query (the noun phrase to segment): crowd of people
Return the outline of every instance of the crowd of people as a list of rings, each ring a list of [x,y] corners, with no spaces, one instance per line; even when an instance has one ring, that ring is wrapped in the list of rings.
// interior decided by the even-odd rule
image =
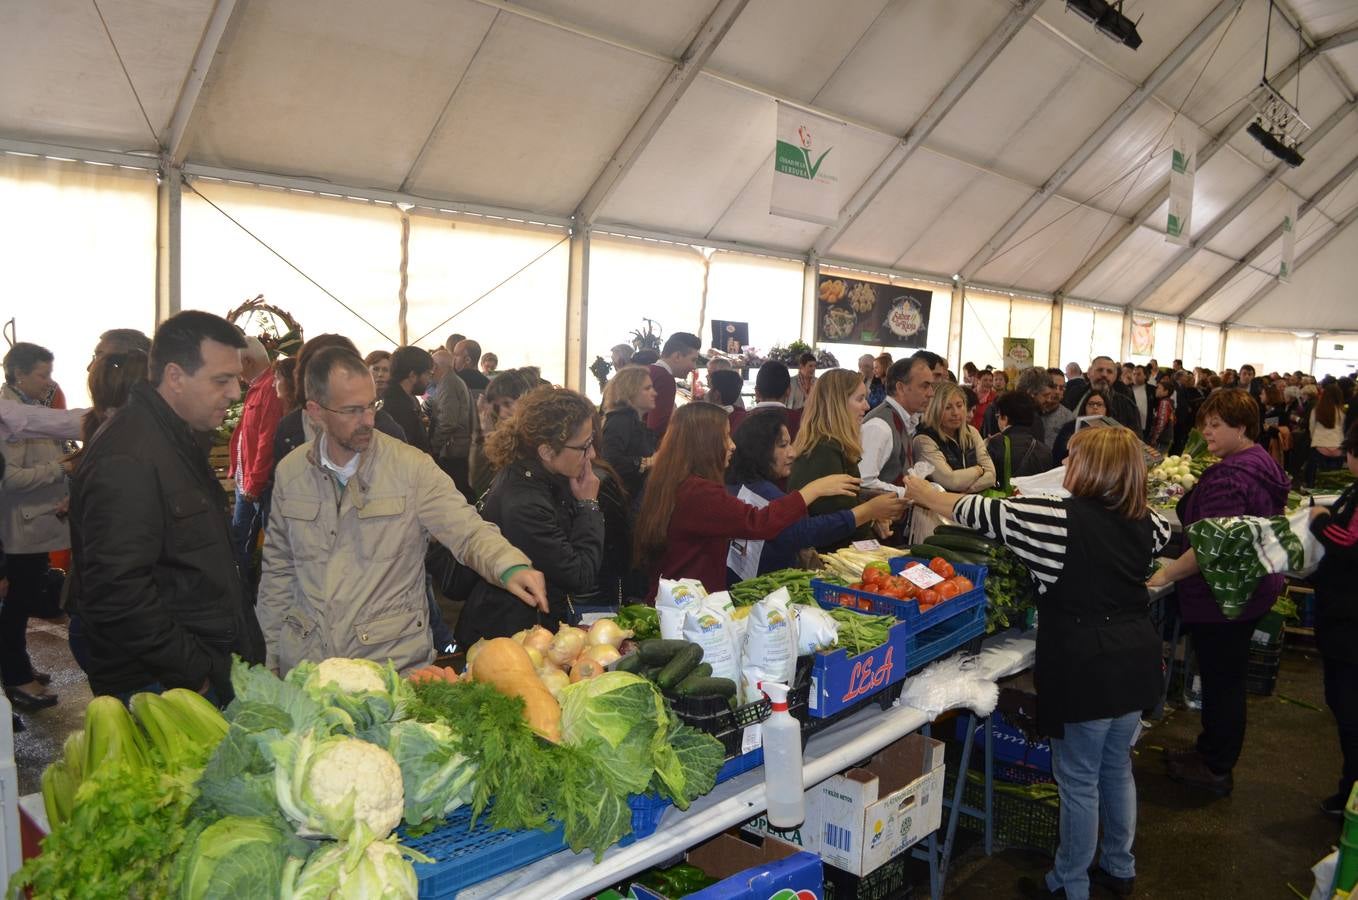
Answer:
[[[354,655],[413,669],[454,648],[654,597],[659,578],[697,578],[710,592],[864,538],[913,544],[948,518],[1008,544],[1033,574],[1040,594],[1037,681],[1062,801],[1061,845],[1053,871],[1029,892],[1087,896],[1091,877],[1123,891],[1134,876],[1135,793],[1128,754],[1140,716],[1159,697],[1161,640],[1146,616],[1149,564],[1170,542],[1169,523],[1146,505],[1146,451],[1179,452],[1196,425],[1217,459],[1177,509],[1184,527],[1207,517],[1280,514],[1289,490],[1343,465],[1358,474],[1353,380],[1274,374],[1119,364],[1105,355],[1061,369],[1028,368],[1015,375],[964,363],[960,383],[943,357],[924,349],[902,359],[863,355],[856,370],[817,371],[815,355],[759,367],[747,405],[744,376],[727,360],[707,360],[706,397],[680,404],[678,387],[702,365],[698,336],[676,332],[655,352],[616,346],[601,406],[525,367],[499,371],[499,360],[459,333],[432,351],[407,345],[366,355],[340,334],[312,336],[294,358],[271,359],[268,347],[211,313],[183,312],[162,323],[152,339],[129,329],[103,334],[89,365],[90,410],[63,411],[47,349],[16,343],[4,358],[0,500],[0,675],[16,707],[37,711],[59,700],[26,654],[27,617],[55,614],[49,554],[69,548],[73,558],[61,594],[73,653],[97,695],[186,687],[227,702],[232,654],[283,673],[304,659]],[[1242,616],[1225,618],[1189,552],[1151,578],[1151,584],[1177,582],[1181,613],[1193,641],[1202,681],[1202,732],[1195,746],[1169,755],[1170,777],[1220,796],[1228,795],[1245,736],[1245,671],[1251,634],[1282,588],[1280,575],[1263,579]],[[1352,488],[1313,524],[1330,554],[1317,578],[1327,697],[1339,724],[1345,762],[1341,799],[1358,772],[1358,615],[1349,611],[1358,529]],[[242,411],[229,445],[232,510],[207,457],[207,439],[238,401]],[[1013,497],[1012,480],[1064,466],[1065,500]],[[452,629],[439,598],[461,601]]]

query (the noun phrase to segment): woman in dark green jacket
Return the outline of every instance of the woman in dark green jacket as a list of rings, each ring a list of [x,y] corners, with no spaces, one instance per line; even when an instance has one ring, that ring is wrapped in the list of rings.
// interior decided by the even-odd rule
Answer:
[[[795,491],[815,480],[830,475],[848,475],[859,478],[859,464],[862,454],[860,422],[868,410],[866,386],[857,372],[834,368],[818,378],[804,408],[802,422],[794,446],[796,456],[788,482],[788,491]],[[861,502],[857,496],[822,497],[807,508],[811,516],[825,515],[840,510],[851,510]],[[872,523],[866,523],[854,532],[852,540],[873,538]]]

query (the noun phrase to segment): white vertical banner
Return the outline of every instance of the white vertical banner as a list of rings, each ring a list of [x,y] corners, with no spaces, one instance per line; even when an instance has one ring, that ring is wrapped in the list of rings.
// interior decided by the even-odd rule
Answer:
[[[1167,223],[1166,228],[1166,241],[1180,245],[1189,245],[1191,240],[1191,221],[1196,163],[1199,137],[1197,127],[1180,115],[1174,121]]]
[[[831,225],[837,220],[841,207],[839,171],[843,155],[842,143],[844,123],[812,114],[791,105],[778,102],[775,159],[770,209],[771,214]]]
[[[1294,263],[1296,238],[1297,202],[1295,194],[1290,194],[1287,208],[1282,225],[1282,248],[1278,279],[1281,283],[1290,283]]]

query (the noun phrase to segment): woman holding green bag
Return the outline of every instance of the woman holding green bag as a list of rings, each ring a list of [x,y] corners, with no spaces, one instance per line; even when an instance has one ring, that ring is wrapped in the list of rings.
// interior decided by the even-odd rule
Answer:
[[[1037,403],[1030,394],[1020,391],[1007,391],[995,401],[999,431],[987,441],[987,451],[995,466],[1000,489],[1009,494],[1011,479],[1043,473],[1054,467],[1050,450],[1040,439],[1035,429],[1038,413]]]

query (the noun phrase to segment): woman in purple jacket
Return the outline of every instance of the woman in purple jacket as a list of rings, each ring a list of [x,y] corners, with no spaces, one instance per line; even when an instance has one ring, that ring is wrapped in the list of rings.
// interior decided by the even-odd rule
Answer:
[[[1226,619],[1205,580],[1197,572],[1193,554],[1189,553],[1151,578],[1151,586],[1179,580],[1177,591],[1180,613],[1197,655],[1202,691],[1202,730],[1193,749],[1168,752],[1169,775],[1175,780],[1226,797],[1233,789],[1232,771],[1243,746],[1246,722],[1246,674],[1250,642],[1256,624],[1271,608],[1284,587],[1282,574],[1263,577],[1244,611],[1235,619]],[[1237,516],[1273,516],[1282,514],[1290,485],[1288,477],[1263,447],[1256,444],[1261,425],[1258,403],[1243,389],[1223,389],[1212,394],[1201,406],[1196,420],[1211,453],[1222,460],[1207,469],[1196,486],[1180,502],[1177,512],[1184,528],[1202,519]]]

